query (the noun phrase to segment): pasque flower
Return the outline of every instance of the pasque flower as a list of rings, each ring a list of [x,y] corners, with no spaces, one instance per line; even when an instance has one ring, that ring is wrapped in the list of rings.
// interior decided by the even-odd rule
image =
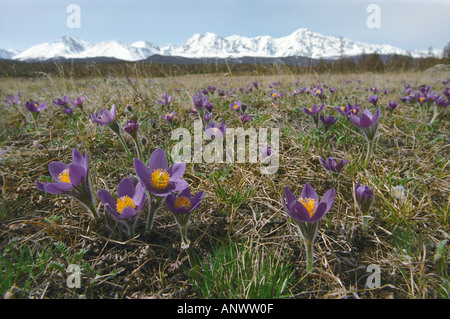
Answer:
[[[169,96],[167,93],[163,93],[160,97],[161,98],[157,99],[157,103],[164,106],[168,106],[172,100],[173,96]]]
[[[330,210],[334,201],[335,193],[334,189],[330,189],[325,193],[320,201],[317,194],[310,184],[306,183],[299,199],[292,193],[288,187],[285,187],[285,199],[282,195],[282,203],[286,211],[296,224],[300,235],[303,240],[307,254],[307,270],[309,273],[312,269],[313,259],[313,244],[316,238],[319,225],[320,222]]]
[[[124,178],[118,183],[117,194],[117,200],[114,200],[113,196],[107,190],[101,189],[97,192],[98,197],[104,206],[105,210],[115,219],[123,225],[127,234],[131,237],[134,236],[136,222],[142,210],[145,205],[146,197],[145,189],[142,182],[138,182],[136,186],[133,183],[129,178]]]
[[[81,203],[91,214],[94,218],[98,218],[98,214],[96,209],[95,200],[92,191],[89,178],[89,162],[86,150],[84,156],[77,150],[73,148],[72,155],[72,162],[68,164],[56,161],[49,163],[48,168],[50,175],[55,181],[55,183],[43,183],[36,180],[36,185],[39,190],[54,194],[62,194],[75,199]]]
[[[226,123],[222,123],[222,122],[217,126],[218,125],[214,122],[209,122],[207,126],[205,127],[204,131],[207,136],[212,139],[213,139],[217,137],[223,136],[225,135],[226,127]]]
[[[56,98],[58,99],[51,101],[53,102],[55,106],[66,107],[68,106],[69,100],[68,96],[63,96],[63,98]]]
[[[38,120],[40,113],[41,112],[47,108],[48,106],[46,102],[44,102],[40,104],[37,102],[36,101],[34,102],[27,101],[26,103],[25,101],[25,107],[31,112],[32,116],[35,126],[36,130],[38,130]]]
[[[136,121],[132,120],[129,120],[124,128],[124,130],[132,139],[135,145],[136,153],[138,157],[138,159],[142,160],[143,158],[141,145],[138,136],[138,131],[139,125]]]
[[[358,115],[361,109],[357,102],[355,105],[350,105],[352,104],[348,103],[347,106],[335,107],[336,110],[340,113],[346,117],[347,117],[350,115]]]
[[[306,114],[311,115],[316,126],[317,128],[319,124],[319,114],[323,109],[325,106],[325,104],[321,104],[321,106],[320,107],[315,104],[313,104],[313,106],[309,108],[303,108],[303,110]]]
[[[327,160],[320,158],[321,165],[322,164],[326,170],[333,173],[337,173],[341,171],[344,166],[350,161],[346,160],[340,160],[338,163],[333,156],[326,159]]]
[[[186,168],[186,164],[182,162],[175,163],[169,167],[167,157],[163,149],[157,149],[151,154],[148,167],[143,161],[136,158],[134,160],[134,167],[137,175],[147,190],[149,198],[149,210],[147,218],[147,223],[146,230],[149,231],[152,229],[155,213],[160,209],[163,198],[175,191],[179,191],[189,186],[182,178]]]
[[[325,116],[321,114],[319,117],[319,118],[322,123],[324,128],[324,132],[326,133],[332,125],[336,123],[337,121],[338,120],[334,117],[330,115],[331,116],[325,117]]]
[[[374,195],[373,191],[370,187],[365,185],[361,185],[359,181],[355,188],[355,195],[357,206],[362,216],[363,226],[365,228],[367,227],[368,223],[368,217],[369,211],[374,201]]]
[[[75,99],[70,101],[70,105],[71,104],[75,107],[80,107],[78,108],[83,109],[83,104],[85,100],[85,96],[80,96],[82,97],[78,97]]]
[[[190,189],[187,187],[180,191],[177,195],[173,192],[167,196],[165,201],[166,205],[170,210],[172,212],[177,223],[180,228],[182,245],[186,248],[189,246],[189,240],[188,242],[187,232],[189,224],[189,219],[192,212],[200,206],[205,191],[201,191],[197,193],[192,197]]]
[[[21,101],[19,96],[12,95],[8,95],[4,101],[8,106],[17,106]]]
[[[89,114],[89,117],[93,122],[103,126],[107,126],[116,134],[128,156],[131,156],[131,153],[121,133],[119,124],[116,120],[117,110],[115,105],[113,103],[110,110],[102,109],[98,112],[92,113],[94,114]]]
[[[373,96],[369,96],[368,101],[374,105],[375,106],[377,105],[379,97],[377,96],[379,95],[371,95]]]
[[[237,101],[230,103],[229,108],[230,106],[230,109],[237,111],[239,111],[241,109],[242,103],[240,100],[238,101]]]
[[[380,109],[378,108],[373,115],[367,108],[362,113],[360,117],[353,115],[349,115],[350,120],[352,121],[354,125],[358,127],[361,131],[365,135],[368,147],[365,161],[364,166],[367,167],[371,158],[373,150],[375,139],[377,132],[380,113]]]

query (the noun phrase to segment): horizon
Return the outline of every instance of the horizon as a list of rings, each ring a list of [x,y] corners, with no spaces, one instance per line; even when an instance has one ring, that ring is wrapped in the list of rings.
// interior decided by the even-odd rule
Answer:
[[[161,47],[168,45],[179,46],[195,34],[213,33],[223,38],[235,35],[250,38],[265,36],[276,38],[284,37],[300,29],[305,28],[314,33],[319,33],[327,36],[340,37],[369,44],[389,45],[406,50],[442,50],[450,39],[450,1],[441,0],[391,1],[382,0],[375,3],[378,8],[378,26],[370,26],[369,21],[376,12],[369,10],[373,1],[360,1],[350,0],[335,2],[329,0],[313,1],[277,0],[248,0],[244,2],[235,0],[218,0],[212,3],[202,0],[143,1],[139,0],[125,1],[116,0],[107,2],[102,0],[89,1],[83,0],[74,2],[50,0],[45,0],[38,3],[27,0],[12,1],[0,0],[0,49],[22,52],[35,45],[54,42],[64,36],[80,39],[92,44],[116,40],[123,43],[130,44],[140,41],[146,41]],[[70,5],[78,6],[79,24],[74,27],[69,25],[70,16],[75,13]]]

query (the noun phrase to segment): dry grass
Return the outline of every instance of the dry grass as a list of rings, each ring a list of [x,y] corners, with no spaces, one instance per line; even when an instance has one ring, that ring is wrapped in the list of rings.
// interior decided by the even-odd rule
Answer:
[[[239,127],[239,121],[227,106],[230,102],[240,99],[247,102],[255,127],[280,127],[280,167],[275,175],[260,175],[259,164],[235,164],[219,183],[231,193],[253,188],[252,196],[235,210],[230,228],[230,217],[234,207],[217,196],[217,186],[210,176],[213,171],[223,172],[229,164],[188,164],[184,177],[194,191],[205,190],[206,194],[202,205],[192,216],[189,231],[191,246],[202,259],[212,253],[211,244],[226,239],[229,228],[233,241],[250,240],[264,247],[293,266],[293,283],[289,290],[292,298],[444,298],[449,295],[448,277],[440,276],[433,258],[437,244],[449,237],[450,182],[449,169],[449,116],[447,111],[432,125],[427,125],[431,112],[426,119],[416,104],[402,104],[391,114],[383,111],[377,144],[370,167],[362,169],[365,152],[364,138],[344,117],[325,135],[314,127],[312,119],[298,109],[320,101],[310,95],[288,96],[290,90],[319,84],[317,75],[298,77],[294,75],[233,77],[218,75],[150,79],[91,78],[82,81],[47,77],[36,79],[1,79],[1,97],[21,92],[25,98],[46,101],[51,105],[41,116],[39,133],[23,117],[27,110],[21,105],[22,114],[2,104],[0,148],[15,143],[0,166],[3,208],[0,232],[0,247],[3,251],[11,241],[17,250],[24,246],[36,246],[38,251],[46,249],[52,252],[53,262],[69,264],[54,247],[54,242],[63,242],[73,254],[84,249],[83,262],[88,263],[94,273],[84,272],[81,288],[71,289],[66,286],[66,273],[51,266],[35,279],[30,289],[22,291],[20,277],[10,290],[19,297],[31,298],[202,298],[191,282],[189,260],[179,246],[179,231],[174,219],[165,209],[156,218],[154,230],[150,236],[140,235],[131,239],[109,233],[103,225],[91,221],[81,206],[66,198],[37,191],[34,182],[48,175],[47,166],[53,159],[70,163],[71,149],[88,150],[94,191],[104,188],[113,192],[121,178],[135,173],[132,162],[125,154],[119,142],[110,131],[96,125],[88,119],[87,113],[116,104],[121,125],[134,116],[139,119],[144,140],[144,156],[147,160],[153,150],[160,147],[168,150],[171,128],[161,120],[163,109],[155,101],[163,91],[174,96],[173,109],[176,113],[177,126],[192,129],[191,98],[195,91],[214,84],[223,89],[238,88],[259,80],[260,90],[249,94],[237,92],[236,96],[224,100],[215,94],[213,98],[215,121],[226,121],[230,127]],[[409,74],[322,75],[320,83],[338,88],[336,96],[327,101],[326,115],[337,115],[332,106],[355,101],[374,110],[367,101],[369,94],[365,89],[374,85],[391,90],[387,95],[380,94],[380,106],[402,97],[403,83],[410,83],[415,89],[424,84],[439,92],[445,87],[441,82],[448,74]],[[312,274],[306,274],[303,246],[280,201],[280,196],[286,185],[299,195],[306,181],[310,183],[321,197],[330,187],[336,188],[336,197],[331,211],[322,222],[315,246],[315,267]],[[376,189],[376,200],[372,210],[373,218],[367,232],[362,230],[352,191],[357,180]],[[83,94],[88,95],[83,111],[76,110],[70,118],[50,102],[64,95],[74,98]],[[351,160],[339,179],[330,178],[318,160],[329,156]],[[270,104],[268,84],[280,81],[280,88],[286,92],[277,110]],[[378,265],[381,271],[381,288],[365,288],[370,263]],[[394,198],[391,189],[402,184],[406,191],[405,199]],[[344,84],[345,79],[362,79],[359,89],[354,87],[359,83]],[[133,105],[133,114],[125,111],[126,105]],[[110,274],[116,269],[123,270],[114,276]],[[156,129],[151,126],[150,119],[155,119]],[[103,276],[92,282],[95,274]]]

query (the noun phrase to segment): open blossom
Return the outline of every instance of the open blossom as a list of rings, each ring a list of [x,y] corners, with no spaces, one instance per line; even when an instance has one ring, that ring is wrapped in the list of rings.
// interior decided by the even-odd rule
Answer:
[[[113,104],[110,110],[104,109],[102,109],[98,112],[92,113],[94,114],[89,114],[90,119],[94,122],[100,125],[107,125],[114,121],[115,118],[117,113],[116,108],[117,107]]]
[[[246,113],[247,114],[245,114],[241,116],[240,115],[240,120],[244,123],[249,122],[252,118],[252,116]]]
[[[350,115],[358,115],[361,109],[361,107],[357,104],[359,103],[355,103],[355,105],[350,105],[352,104],[348,103],[347,106],[335,107],[336,110],[343,115],[347,117]]]
[[[69,98],[67,96],[63,96],[63,98],[56,98],[58,99],[51,101],[55,104],[54,105],[62,107],[67,107],[69,102]]]
[[[78,97],[75,99],[70,101],[70,105],[71,104],[76,107],[80,107],[81,109],[83,108],[83,104],[85,100],[85,96],[80,96],[82,97]]]
[[[212,139],[213,139],[216,137],[224,136],[225,135],[226,127],[226,123],[220,123],[218,127],[215,122],[211,122],[205,127],[204,131],[207,136]]]
[[[134,165],[136,173],[148,192],[152,193],[156,196],[166,196],[174,191],[178,191],[187,187],[187,182],[181,179],[186,169],[186,164],[183,162],[176,163],[168,167],[168,161],[165,152],[161,149],[156,149],[151,155],[149,161],[149,166],[147,167],[144,162],[136,158],[134,160]]]
[[[8,106],[15,106],[21,103],[20,98],[19,96],[12,95],[8,95],[4,101]]]
[[[171,113],[164,114],[160,117],[164,120],[170,122],[172,122],[174,118],[175,114],[174,112],[169,112]]]
[[[73,198],[77,200],[90,211],[93,217],[97,218],[98,216],[95,206],[95,201],[93,196],[89,178],[89,162],[86,150],[84,156],[77,150],[73,148],[72,155],[72,162],[68,164],[56,161],[49,163],[48,168],[50,175],[54,179],[55,183],[43,183],[36,180],[36,185],[39,190],[54,194],[62,194]]]
[[[40,104],[39,103],[35,101],[36,102],[31,102],[27,101],[26,103],[25,101],[25,106],[30,112],[37,113],[42,111],[46,109],[48,106],[46,102],[44,102]]]
[[[230,109],[237,111],[241,109],[242,103],[241,101],[236,101],[231,103],[230,102],[229,108],[230,106]]]
[[[299,199],[290,191],[288,187],[285,187],[285,196],[286,200],[282,198],[283,205],[290,217],[299,222],[308,222],[308,223],[320,221],[329,211],[334,201],[335,192],[334,189],[329,189],[324,195],[320,201],[317,194],[310,184],[306,183]]]
[[[172,96],[168,96],[168,94],[167,93],[163,93],[157,101],[158,104],[165,106],[169,105],[172,100],[173,97]]]
[[[117,219],[127,219],[133,217],[142,210],[145,205],[146,196],[145,193],[145,189],[142,183],[139,181],[135,187],[131,180],[127,178],[123,178],[118,185],[117,192],[117,200],[114,200],[113,196],[107,190],[101,189],[97,193],[100,200],[104,206],[107,212]]]
[[[320,107],[315,104],[313,104],[313,106],[309,108],[303,108],[303,110],[304,112],[312,117],[314,122],[317,128],[319,121],[319,114],[323,109],[325,106],[325,104],[321,104],[321,106]]]
[[[371,95],[373,96],[369,96],[368,101],[374,105],[375,106],[377,105],[379,97],[377,96],[379,95]]]

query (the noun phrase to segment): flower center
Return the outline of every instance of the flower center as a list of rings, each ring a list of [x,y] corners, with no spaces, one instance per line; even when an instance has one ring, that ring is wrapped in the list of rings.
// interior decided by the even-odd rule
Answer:
[[[137,208],[136,207],[136,206],[133,200],[133,199],[128,196],[123,196],[117,200],[117,204],[116,207],[117,211],[119,214],[127,207]]]
[[[69,176],[69,169],[67,168],[65,169],[59,174],[58,179],[62,182],[67,183],[71,183]]]
[[[307,198],[300,198],[300,201],[307,210],[310,216],[310,218],[312,218],[315,212],[317,207],[316,206],[316,201],[315,199]]]
[[[236,109],[239,107],[238,104],[236,104],[233,106],[235,110]]]
[[[170,176],[165,169],[156,169],[151,175],[151,180],[153,187],[154,187],[159,190],[165,189],[168,185],[170,181]]]
[[[275,98],[277,97],[277,93],[273,93],[272,95],[274,99]]]
[[[174,205],[176,209],[177,209],[183,206],[189,211],[189,210],[191,207],[191,203],[189,199],[189,198],[181,196],[176,198],[175,203]]]

